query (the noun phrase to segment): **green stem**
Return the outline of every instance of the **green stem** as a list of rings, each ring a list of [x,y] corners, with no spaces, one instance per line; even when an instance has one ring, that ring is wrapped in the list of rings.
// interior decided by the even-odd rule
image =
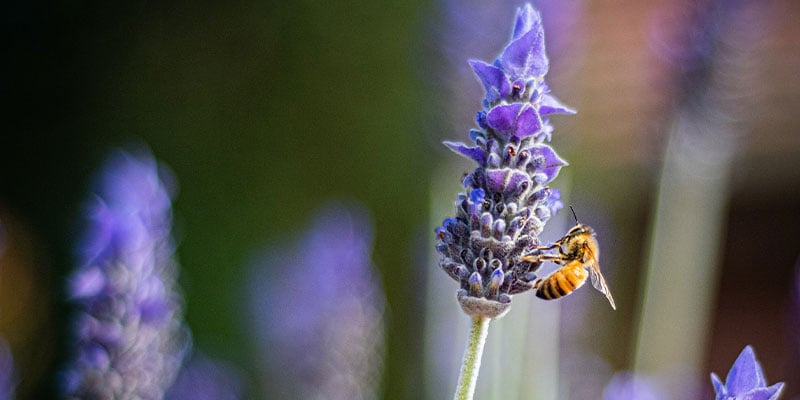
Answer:
[[[472,400],[474,394],[484,346],[488,332],[488,328],[490,319],[483,317],[473,317],[471,329],[461,368],[459,379],[454,399],[457,400]]]

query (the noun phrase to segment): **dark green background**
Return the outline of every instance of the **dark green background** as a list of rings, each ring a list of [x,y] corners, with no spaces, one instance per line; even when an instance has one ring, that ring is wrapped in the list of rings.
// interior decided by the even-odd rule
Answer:
[[[370,207],[376,226],[375,260],[381,271],[391,314],[383,390],[386,399],[419,398],[420,319],[415,314],[421,300],[421,281],[413,276],[414,244],[427,219],[429,168],[440,149],[429,140],[430,96],[422,82],[429,72],[422,35],[427,4],[413,1],[390,3],[342,1],[220,2],[77,2],[6,4],[2,19],[6,52],[2,75],[6,124],[0,145],[0,204],[33,229],[49,257],[39,285],[58,298],[73,260],[72,246],[79,232],[80,206],[89,189],[89,179],[111,148],[145,142],[158,159],[173,168],[181,189],[175,203],[175,223],[188,318],[198,348],[241,366],[252,388],[256,378],[238,306],[244,264],[261,246],[295,236],[296,231],[308,225],[307,214],[328,198],[356,198]],[[22,382],[20,394],[40,398],[52,395],[48,382]],[[63,341],[66,323],[63,317],[52,337]],[[63,316],[64,305],[57,301],[51,306]],[[57,354],[50,368],[65,356]]]

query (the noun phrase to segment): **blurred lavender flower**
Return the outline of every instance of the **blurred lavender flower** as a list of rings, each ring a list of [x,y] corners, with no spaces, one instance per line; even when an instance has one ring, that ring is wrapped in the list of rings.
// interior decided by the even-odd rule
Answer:
[[[161,399],[176,376],[189,341],[181,322],[181,299],[176,283],[177,263],[172,259],[174,247],[171,237],[171,200],[173,191],[164,168],[158,165],[149,152],[143,150],[134,155],[119,151],[110,157],[96,183],[96,195],[87,208],[88,228],[79,251],[79,267],[71,279],[68,292],[78,308],[74,323],[74,344],[76,352],[65,372],[64,391],[69,398],[116,399]]]
[[[789,318],[790,324],[789,329],[794,340],[793,342],[796,360],[800,360],[800,257],[795,264],[794,283],[791,288],[791,292],[790,314]]]
[[[443,142],[451,150],[478,163],[477,168],[464,179],[465,192],[459,194],[455,206],[455,218],[447,218],[436,231],[438,238],[436,249],[441,255],[440,266],[461,285],[458,297],[464,311],[469,314],[495,318],[506,312],[512,295],[530,290],[539,264],[521,261],[521,257],[532,253],[547,220],[563,205],[559,200],[560,193],[546,186],[567,163],[548,145],[553,129],[549,122],[550,114],[570,114],[575,113],[552,96],[544,80],[549,64],[545,51],[543,26],[539,13],[528,4],[518,9],[511,41],[492,65],[476,60],[468,61],[486,91],[482,109],[476,117],[479,128],[468,133],[474,146],[458,142]]]
[[[10,400],[14,398],[14,392],[16,384],[14,376],[13,358],[10,349],[4,339],[0,338],[0,400]]]
[[[8,400],[13,399],[15,386],[13,362],[13,358],[8,345],[4,339],[0,336],[0,400]],[[2,256],[5,248],[5,230],[2,221],[0,221],[0,261],[2,260]],[[2,264],[0,264],[0,272],[2,269]]]
[[[711,378],[716,395],[715,400],[774,400],[778,399],[783,388],[783,381],[768,387],[761,366],[756,359],[755,354],[751,346],[747,345],[737,358],[727,376],[724,385],[715,373],[711,373]]]
[[[270,381],[268,390],[271,398],[288,398],[346,400],[377,398],[377,384],[380,376],[384,338],[383,318],[384,296],[370,259],[372,243],[371,223],[364,210],[354,206],[329,205],[318,212],[312,219],[312,224],[292,247],[272,249],[255,264],[250,283],[249,297],[251,313],[248,319],[254,326],[261,358]]]
[[[606,387],[603,392],[603,400],[660,400],[666,398],[659,390],[653,381],[643,376],[628,372],[621,372],[614,375]]]
[[[195,353],[188,362],[183,366],[174,383],[167,393],[164,399],[171,400],[236,400],[241,398],[242,386],[239,374],[233,367],[220,361],[214,360],[200,354]]]

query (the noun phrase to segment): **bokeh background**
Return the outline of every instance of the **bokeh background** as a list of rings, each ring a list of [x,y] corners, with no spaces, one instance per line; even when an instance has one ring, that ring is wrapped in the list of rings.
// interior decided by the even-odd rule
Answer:
[[[454,382],[430,382],[432,359],[431,334],[451,335],[460,358],[463,330],[444,319],[428,318],[437,311],[465,321],[454,300],[455,284],[435,267],[433,227],[450,214],[461,177],[471,166],[439,145],[439,141],[464,139],[483,96],[464,59],[493,59],[507,40],[517,3],[443,0],[396,2],[125,2],[17,2],[4,5],[2,23],[6,54],[1,76],[6,126],[0,136],[0,215],[6,240],[0,262],[0,332],[9,343],[19,375],[18,398],[53,398],[55,375],[64,358],[69,309],[63,300],[65,278],[74,267],[74,247],[91,178],[112,148],[146,143],[158,159],[172,169],[179,187],[174,213],[187,321],[197,347],[240,368],[249,398],[261,398],[252,341],[243,318],[242,290],[249,260],[264,247],[296,238],[320,204],[336,198],[355,199],[367,207],[374,225],[373,259],[385,291],[387,331],[380,396],[386,399],[433,398],[431,386],[453,387]],[[677,0],[600,2],[541,0],[551,61],[550,86],[561,100],[578,110],[577,116],[554,119],[553,147],[571,164],[555,182],[583,221],[598,228],[605,272],[619,308],[612,314],[600,295],[586,289],[559,303],[556,317],[531,314],[530,320],[551,321],[538,329],[559,333],[556,376],[579,376],[597,394],[614,370],[633,370],[659,377],[663,371],[640,347],[664,341],[646,327],[684,323],[696,346],[690,349],[701,396],[710,396],[709,371],[724,375],[744,344],[753,344],[770,381],[787,381],[784,399],[800,394],[800,151],[800,3],[791,0],[690,2]],[[578,383],[563,380],[541,398],[581,398]],[[571,223],[564,213],[547,227],[549,238],[558,238]],[[430,279],[439,279],[446,290],[431,290]]]

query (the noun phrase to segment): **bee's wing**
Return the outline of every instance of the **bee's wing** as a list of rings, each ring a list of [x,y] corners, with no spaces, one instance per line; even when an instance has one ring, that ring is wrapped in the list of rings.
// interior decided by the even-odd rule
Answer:
[[[591,258],[588,270],[591,280],[592,286],[606,296],[612,307],[612,309],[616,310],[616,306],[610,291],[604,278],[600,270],[600,266],[595,256],[587,246],[585,250],[589,253]]]
[[[598,263],[591,264],[589,269],[591,280],[593,287],[605,295],[610,303],[610,304],[614,310],[616,309],[614,300],[604,278],[601,273],[599,267]]]

